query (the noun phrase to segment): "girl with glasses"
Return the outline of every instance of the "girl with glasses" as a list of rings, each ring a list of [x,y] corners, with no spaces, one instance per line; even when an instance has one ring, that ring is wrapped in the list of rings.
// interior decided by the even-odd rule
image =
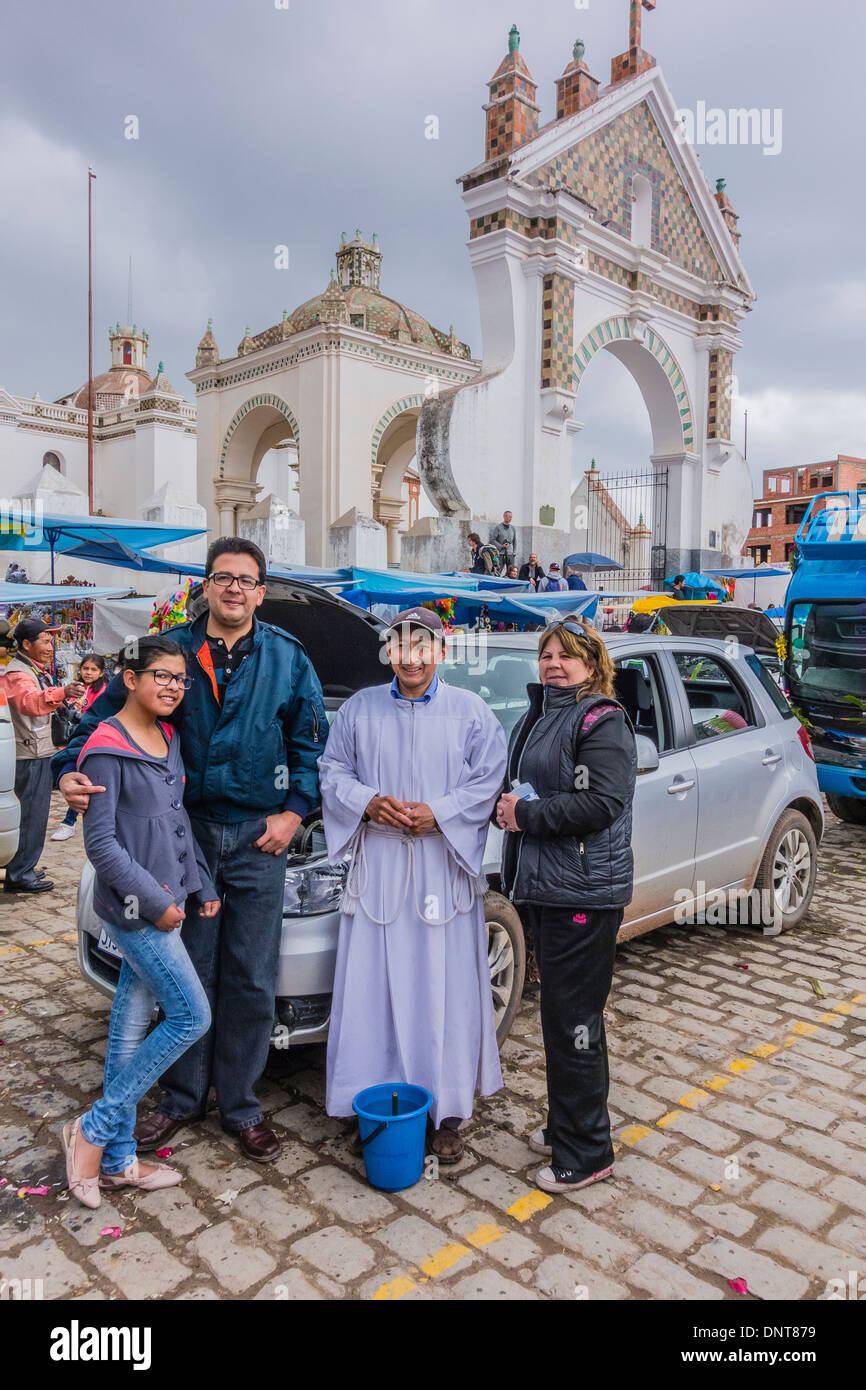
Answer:
[[[539,640],[539,684],[529,686],[530,708],[510,738],[507,785],[518,792],[500,797],[496,820],[504,832],[502,879],[533,938],[541,981],[541,1016],[547,1068],[548,1123],[529,1138],[530,1147],[550,1160],[536,1175],[536,1183],[547,1192],[570,1192],[611,1176],[614,1166],[607,1100],[609,1076],[603,1013],[611,986],[617,933],[632,894],[631,818],[637,763],[635,740],[629,718],[614,697],[614,666],[599,633],[580,621],[566,621],[546,629]]]
[[[102,1096],[84,1115],[63,1127],[69,1189],[86,1207],[97,1208],[101,1202],[100,1188],[138,1187],[149,1191],[180,1183],[182,1175],[165,1164],[138,1162],[133,1134],[137,1103],[159,1078],[211,1025],[208,999],[187,954],[180,930],[187,914],[215,917],[221,906],[205,860],[195,841],[183,802],[184,771],[177,733],[166,720],[175,712],[189,683],[183,649],[166,637],[145,637],[122,665],[127,699],[117,715],[100,723],[78,756],[78,769],[84,767],[96,788],[83,821],[85,850],[95,870],[94,909],[123,959],[111,1014]],[[149,1034],[148,1028],[156,1004],[165,1016]]]

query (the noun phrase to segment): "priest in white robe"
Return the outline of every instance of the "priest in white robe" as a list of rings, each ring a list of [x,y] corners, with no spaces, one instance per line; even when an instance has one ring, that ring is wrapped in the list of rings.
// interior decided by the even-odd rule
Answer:
[[[479,696],[441,681],[436,670],[445,653],[444,632],[437,614],[415,607],[394,619],[388,646],[394,681],[355,693],[338,711],[319,765],[324,824],[330,862],[352,856],[343,898],[327,1056],[327,1111],[334,1116],[351,1116],[354,1095],[368,1086],[399,1081],[423,1086],[432,1094],[433,1152],[444,1162],[456,1162],[463,1152],[457,1129],[460,1120],[471,1116],[475,1093],[490,1095],[502,1087],[489,972],[482,869],[489,819],[501,790],[506,768],[506,742],[501,725]]]

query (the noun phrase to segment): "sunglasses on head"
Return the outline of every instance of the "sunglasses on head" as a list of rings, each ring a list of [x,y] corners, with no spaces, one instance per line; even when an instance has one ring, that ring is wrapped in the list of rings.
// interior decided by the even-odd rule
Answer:
[[[573,622],[567,621],[561,621],[552,626],[551,631],[565,630],[583,642],[592,651],[593,644],[591,639],[583,628]]]

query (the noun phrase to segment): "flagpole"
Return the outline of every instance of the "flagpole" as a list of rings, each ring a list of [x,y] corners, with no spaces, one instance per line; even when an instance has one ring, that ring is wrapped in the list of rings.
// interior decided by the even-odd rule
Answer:
[[[88,511],[91,516],[94,512],[94,428],[93,397],[93,279],[92,256],[92,182],[96,178],[91,165],[88,169],[88,437]]]

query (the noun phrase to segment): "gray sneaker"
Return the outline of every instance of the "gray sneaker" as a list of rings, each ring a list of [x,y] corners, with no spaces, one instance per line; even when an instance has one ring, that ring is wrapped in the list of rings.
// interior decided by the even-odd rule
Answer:
[[[529,1146],[532,1151],[544,1157],[552,1157],[552,1146],[546,1143],[544,1136],[544,1129],[539,1127],[530,1137],[528,1141]]]

